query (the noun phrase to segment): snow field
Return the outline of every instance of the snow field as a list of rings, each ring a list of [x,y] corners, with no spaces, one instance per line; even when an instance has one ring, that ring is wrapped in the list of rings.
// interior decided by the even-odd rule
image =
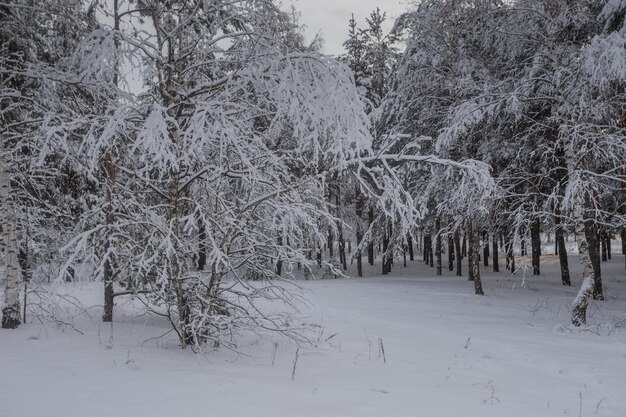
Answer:
[[[174,334],[158,337],[169,330],[167,323],[158,317],[137,315],[139,310],[132,302],[119,300],[114,328],[99,322],[101,285],[85,283],[64,284],[56,291],[80,299],[86,310],[67,308],[66,315],[78,314],[69,325],[30,323],[15,331],[0,331],[0,417],[200,416],[240,417],[401,416],[602,416],[623,417],[626,413],[626,281],[621,254],[602,266],[607,301],[591,305],[588,328],[576,329],[569,326],[569,307],[574,296],[578,277],[571,288],[561,287],[556,257],[543,257],[543,276],[537,277],[482,271],[486,297],[473,296],[472,284],[445,271],[441,278],[420,261],[410,262],[406,270],[398,263],[389,277],[377,276],[379,265],[366,270],[366,277],[301,282],[311,304],[300,309],[304,321],[312,325],[311,337],[316,343],[300,347],[293,381],[296,344],[278,337],[246,336],[237,354],[223,349],[198,355],[178,348]],[[569,262],[573,278],[580,271],[573,257]],[[379,345],[384,347],[386,363]]]

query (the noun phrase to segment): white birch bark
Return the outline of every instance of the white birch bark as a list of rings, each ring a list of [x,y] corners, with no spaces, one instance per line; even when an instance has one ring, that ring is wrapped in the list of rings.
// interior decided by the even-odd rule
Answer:
[[[586,324],[586,314],[587,308],[592,297],[595,284],[595,276],[592,263],[589,252],[589,247],[585,235],[584,225],[581,207],[578,207],[574,213],[576,238],[578,243],[579,259],[582,269],[582,279],[581,286],[577,295],[572,304],[572,324],[578,326]]]
[[[16,328],[20,323],[20,269],[18,259],[14,210],[11,195],[10,174],[7,170],[4,162],[0,161],[0,210],[2,223],[4,264],[5,268],[4,279],[4,297],[2,311],[3,315],[2,322],[2,328]]]
[[[582,279],[579,291],[572,304],[572,309],[571,318],[573,326],[580,326],[586,324],[586,316],[587,308],[592,297],[595,283],[595,276],[589,250],[589,246],[585,235],[584,216],[584,202],[580,198],[574,205],[572,217],[575,226],[574,230],[576,240],[578,245],[579,259],[582,271]],[[573,141],[568,137],[565,146],[565,156],[567,165],[569,180],[571,181],[575,179],[576,163]]]

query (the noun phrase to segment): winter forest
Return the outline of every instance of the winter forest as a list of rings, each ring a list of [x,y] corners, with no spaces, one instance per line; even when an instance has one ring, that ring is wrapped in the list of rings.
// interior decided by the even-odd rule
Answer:
[[[248,0],[0,0],[0,310],[0,417],[39,416],[340,416],[626,416],[626,0],[426,0],[409,2],[391,17],[386,0],[370,10],[352,0],[319,3],[320,14],[333,15],[335,5],[355,8],[343,23],[342,54],[326,53],[324,29],[309,37],[300,1]]]

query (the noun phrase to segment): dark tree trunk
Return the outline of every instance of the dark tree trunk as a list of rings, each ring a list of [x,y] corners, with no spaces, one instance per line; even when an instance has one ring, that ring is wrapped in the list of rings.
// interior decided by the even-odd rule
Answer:
[[[356,254],[357,266],[357,277],[363,277],[362,262],[362,256],[360,247],[362,240],[363,236],[362,225],[361,225],[363,214],[363,197],[360,190],[359,186],[357,185],[355,190],[356,198],[356,203],[355,208],[357,220],[356,233],[357,247],[358,249]]]
[[[104,283],[104,305],[103,322],[111,322],[113,317],[114,295],[113,283],[110,279]],[[111,275],[111,270],[108,262],[106,261],[104,269],[104,275]]]
[[[462,245],[461,258],[463,258],[467,257],[467,238],[466,233],[463,234]]]
[[[509,239],[507,236],[507,241],[506,239],[504,247],[505,259],[505,269],[511,271],[511,258],[510,254],[511,250],[511,244]]]
[[[593,268],[594,277],[593,300],[604,300],[601,273],[600,246],[599,237],[597,231],[597,227],[590,219],[585,222],[585,236],[588,244],[590,257]]]
[[[340,250],[342,259],[342,264],[343,270],[347,270],[347,259],[346,242],[345,240],[341,240],[340,246]]]
[[[474,281],[475,273],[474,265],[479,263],[477,257],[478,253],[474,251],[472,246],[474,242],[473,233],[471,224],[467,225],[466,235],[468,239],[468,253],[467,257],[468,261],[468,281]]]
[[[455,252],[454,245],[454,239],[453,234],[449,231],[447,240],[448,242],[448,268],[450,272],[454,271]]]
[[[601,227],[600,237],[601,245],[601,259],[604,263],[608,260],[607,247],[607,234],[603,227],[602,229]]]
[[[413,239],[410,233],[407,233],[407,242],[409,253],[409,257],[410,261],[414,261],[414,256]]]
[[[406,244],[403,243],[403,265],[405,269],[407,266],[407,255],[406,257],[407,249]]]
[[[498,233],[494,231],[492,241],[492,257],[493,271],[495,272],[499,272],[499,266],[498,237]]]
[[[389,236],[387,231],[385,227],[383,238],[382,255],[382,275],[387,275],[388,271],[387,251],[389,246]]]
[[[556,231],[555,233],[555,239],[554,254],[556,257],[559,253],[558,248],[558,239]]]
[[[481,282],[480,273],[479,252],[480,254],[480,240],[478,228],[474,224],[469,224],[469,254],[468,258],[469,262],[469,272],[470,280],[474,281],[475,291],[475,295],[484,295]]]
[[[622,250],[622,254],[625,255],[624,257],[625,263],[625,267],[626,269],[626,226],[623,226],[621,230],[621,238]]]
[[[436,260],[436,275],[442,275],[442,242],[441,237],[440,222],[438,218],[436,221],[436,242],[435,246]]]
[[[344,271],[347,270],[347,261],[346,250],[345,241],[342,236],[342,231],[340,232],[339,249],[340,261],[342,265],[342,268]]]
[[[608,260],[611,260],[611,233],[607,233],[606,237],[606,241],[607,253]]]
[[[279,258],[278,257],[276,264],[276,272],[277,276],[282,276],[282,269],[283,261]],[[277,242],[279,247],[283,245],[283,238],[281,235],[279,238],[278,236]]]
[[[567,286],[571,286],[571,281],[570,279],[569,268],[566,245],[563,228],[561,224],[561,217],[559,212],[555,216],[555,224],[556,228],[555,235],[556,245],[558,249],[558,253],[559,257],[561,273],[562,285]]]
[[[374,265],[374,244],[372,240],[370,238],[370,242],[368,244],[368,262],[370,265]],[[370,208],[368,212],[368,218],[370,230],[374,220],[374,213],[373,208]]]
[[[27,288],[28,284],[31,280],[32,272],[30,266],[29,255],[27,245],[26,250],[22,248],[19,249],[18,254],[18,262],[20,267],[22,278],[24,285],[24,289],[22,309],[23,315],[23,322],[26,323],[27,300],[28,292]],[[73,267],[68,267],[66,272],[65,277],[66,282],[73,282],[75,275],[75,271]]]
[[[329,228],[328,233],[328,237],[327,246],[329,254],[329,259],[331,259],[334,257],[333,242],[333,237],[332,230],[333,229]]]
[[[533,275],[540,275],[540,259],[541,251],[540,228],[540,222],[538,218],[532,222],[530,232],[531,230],[531,245],[532,259]]]
[[[116,166],[113,160],[113,156],[110,149],[105,149],[101,167],[104,174],[105,182],[105,199],[106,203],[105,210],[105,216],[106,234],[104,252],[106,256],[104,263],[103,273],[104,289],[104,301],[103,322],[112,322],[113,316],[114,299],[113,276],[113,272],[109,254],[112,238],[112,227],[114,219],[113,195],[117,172]],[[119,0],[113,0],[113,23],[115,31],[120,30]],[[113,77],[113,83],[117,86],[119,80],[117,71]],[[119,46],[119,40],[115,39],[114,44],[116,50]]]
[[[454,236],[454,242],[456,257],[456,276],[462,276],[462,258],[460,254],[461,252],[461,243],[459,233],[458,231],[455,231]]]
[[[488,234],[485,230],[483,233],[483,256],[484,266],[487,267],[489,266],[489,257],[490,253],[489,246],[489,241]]]
[[[199,228],[198,237],[198,271],[204,271],[206,266],[207,258],[206,250],[207,248],[207,242],[206,227],[203,221],[199,217],[198,222],[198,230]]]
[[[317,266],[321,268],[322,266],[322,250],[319,246],[316,250],[316,256]]]
[[[431,234],[429,241],[429,265],[431,268],[434,267],[434,252],[432,236]]]
[[[327,245],[329,260],[333,264],[334,252],[334,239],[332,227],[328,226],[328,230]],[[328,195],[328,202],[329,208],[333,203],[333,189],[332,184],[329,184]]]
[[[393,247],[390,247],[389,254],[387,258],[387,270],[389,274],[391,272],[394,261],[393,251]],[[393,235],[393,227],[391,223],[392,222],[389,222],[388,227],[388,238],[390,241]]]
[[[111,242],[111,229],[114,220],[113,207],[113,188],[116,177],[116,168],[113,162],[111,153],[106,150],[102,166],[105,176],[106,197],[105,216],[105,222],[107,227],[105,245],[104,251],[106,255],[103,270],[104,292],[104,301],[103,322],[111,322],[113,318],[114,297],[113,274],[109,251]]]

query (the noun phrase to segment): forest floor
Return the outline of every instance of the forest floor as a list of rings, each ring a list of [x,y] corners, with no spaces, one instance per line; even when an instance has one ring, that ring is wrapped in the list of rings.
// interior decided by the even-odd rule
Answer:
[[[366,270],[368,277],[307,281],[302,283],[311,304],[301,309],[308,322],[318,324],[317,346],[300,346],[295,377],[292,381],[296,345],[284,339],[249,337],[240,346],[240,355],[224,349],[199,355],[179,349],[172,334],[160,338],[169,325],[157,317],[140,315],[131,303],[119,301],[113,326],[101,324],[101,285],[90,283],[63,284],[55,291],[75,297],[88,309],[55,307],[59,316],[80,313],[66,323],[29,323],[14,331],[0,330],[0,417],[201,417],[205,416],[226,417],[454,417],[463,416],[530,417],[535,416],[626,417],[626,277],[623,254],[603,265],[606,301],[591,304],[587,328],[576,329],[569,326],[569,310],[580,280],[576,258],[570,259],[574,287],[561,287],[556,256],[543,257],[542,276],[536,277],[519,272],[516,276],[482,270],[486,297],[473,295],[473,284],[445,270],[441,277],[420,261],[409,262],[407,269],[397,263],[391,276],[377,276],[379,267]]]

